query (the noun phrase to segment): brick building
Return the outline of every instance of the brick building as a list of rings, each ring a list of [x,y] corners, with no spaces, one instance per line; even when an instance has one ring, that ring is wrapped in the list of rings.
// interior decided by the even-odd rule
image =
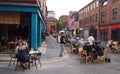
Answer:
[[[56,34],[56,20],[54,11],[48,11],[47,22],[47,32],[51,34]]]
[[[69,16],[67,15],[63,15],[59,17],[60,22],[61,21],[65,28],[69,28],[68,27]]]
[[[46,24],[46,17],[47,13],[46,0],[0,0],[0,37],[3,36],[5,36],[8,41],[14,41],[17,36],[21,36],[23,39],[27,40],[31,48],[34,48],[34,50],[37,50],[37,46],[38,48],[42,43],[42,33],[45,29],[46,25],[45,22]]]
[[[99,7],[100,5],[100,30],[101,38],[104,40],[109,40],[110,39],[115,40],[119,40],[120,42],[120,0],[100,0]]]
[[[95,40],[96,39],[100,38],[99,37],[99,0],[95,0],[93,1],[78,11],[79,17],[79,27],[80,25],[79,29],[79,33],[83,35],[81,36],[87,37],[92,33],[94,33]]]
[[[57,19],[53,18],[49,17],[51,18],[47,18],[47,32],[51,34],[56,34],[56,20]]]

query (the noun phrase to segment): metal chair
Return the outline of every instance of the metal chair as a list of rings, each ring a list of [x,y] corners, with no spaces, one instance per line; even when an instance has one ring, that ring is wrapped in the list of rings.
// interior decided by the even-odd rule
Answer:
[[[11,60],[10,58],[9,65],[10,66],[12,61],[13,61],[13,65],[17,59],[15,54],[11,53],[13,54],[10,54]]]

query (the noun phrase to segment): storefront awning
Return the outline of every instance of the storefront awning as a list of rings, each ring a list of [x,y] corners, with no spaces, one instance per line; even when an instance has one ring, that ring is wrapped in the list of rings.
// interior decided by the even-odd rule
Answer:
[[[113,25],[112,24],[111,29],[120,29],[120,24],[116,24],[118,25]],[[103,26],[99,28],[102,30],[108,30],[109,28],[109,26]]]
[[[102,30],[108,30],[109,26],[103,26],[99,28]]]
[[[111,25],[112,29],[120,29],[120,24],[116,25],[112,25],[112,27]]]

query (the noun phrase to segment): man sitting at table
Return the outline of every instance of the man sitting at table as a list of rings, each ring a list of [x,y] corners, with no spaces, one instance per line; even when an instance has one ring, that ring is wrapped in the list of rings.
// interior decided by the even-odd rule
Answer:
[[[104,54],[104,49],[106,49],[102,46],[101,46],[99,42],[95,42],[95,47],[94,48],[97,53],[98,56],[103,56]]]

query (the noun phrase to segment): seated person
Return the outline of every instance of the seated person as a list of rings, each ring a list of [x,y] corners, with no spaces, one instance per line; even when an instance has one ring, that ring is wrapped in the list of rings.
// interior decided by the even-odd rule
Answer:
[[[98,43],[100,42],[95,42],[95,44],[94,48],[97,53],[98,56],[103,56],[104,54],[104,50],[105,48]]]
[[[0,38],[1,46],[6,46],[7,44],[7,38],[6,40],[5,36],[2,36],[1,40]]]
[[[26,48],[27,48],[25,43],[22,41],[20,43],[19,41],[18,48],[18,52],[17,57],[18,61],[19,61],[23,64],[21,64],[23,68],[27,68],[28,67],[27,64],[29,60],[28,57],[28,52]]]
[[[87,44],[86,44],[82,47],[84,48],[82,49],[87,51],[87,55],[89,56],[91,54],[92,50],[91,46]]]

